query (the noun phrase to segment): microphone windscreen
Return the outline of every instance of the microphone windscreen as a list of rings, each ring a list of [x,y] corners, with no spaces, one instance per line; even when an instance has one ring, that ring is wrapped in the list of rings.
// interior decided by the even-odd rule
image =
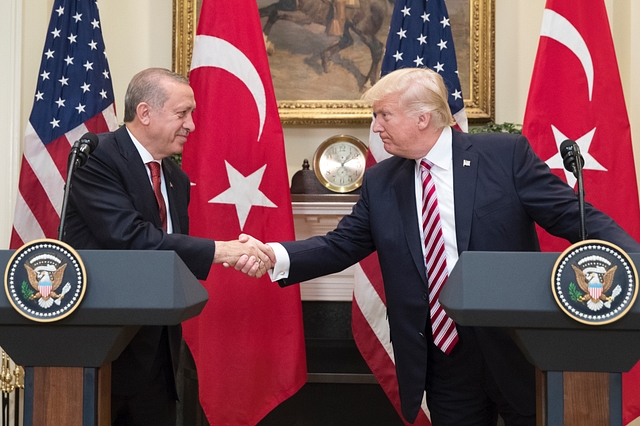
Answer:
[[[89,145],[89,153],[93,152],[98,145],[99,141],[98,136],[95,134],[91,132],[87,132],[81,137],[80,141]]]

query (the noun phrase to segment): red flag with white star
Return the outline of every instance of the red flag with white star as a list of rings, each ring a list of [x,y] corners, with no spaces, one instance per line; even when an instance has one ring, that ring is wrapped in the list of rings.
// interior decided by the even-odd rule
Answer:
[[[565,139],[577,141],[584,159],[584,183],[586,200],[609,215],[636,240],[640,240],[640,212],[629,122],[604,0],[547,0],[524,120],[523,132],[530,140],[534,149],[553,171],[574,187],[577,179],[565,170],[558,148]],[[636,366],[630,373],[623,375],[623,421],[625,425],[640,415],[640,367]],[[546,251],[563,251],[570,243],[539,230],[542,249]]]
[[[255,0],[239,0],[232,2],[204,0],[201,9],[189,80],[194,90],[197,108],[194,114],[195,132],[190,136],[183,153],[183,167],[192,181],[190,211],[192,235],[220,240],[234,240],[242,231],[264,241],[294,240],[294,231],[283,138],[257,7]],[[199,380],[200,400],[210,424],[256,424],[273,408],[301,388],[306,381],[306,369],[300,291],[297,285],[282,289],[266,277],[259,279],[249,278],[231,268],[214,265],[208,279],[203,283],[209,292],[209,301],[200,316],[184,323],[184,336],[195,358]]]

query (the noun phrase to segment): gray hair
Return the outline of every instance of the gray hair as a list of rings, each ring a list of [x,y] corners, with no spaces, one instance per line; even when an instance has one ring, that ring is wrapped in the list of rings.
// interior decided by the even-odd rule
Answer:
[[[148,68],[134,75],[129,84],[125,96],[125,109],[124,122],[129,122],[133,121],[136,115],[136,110],[138,105],[143,102],[148,103],[151,107],[161,109],[169,96],[164,86],[161,81],[165,79],[171,79],[179,83],[185,84],[189,85],[189,80],[184,76],[163,68]]]
[[[436,72],[427,68],[405,68],[393,71],[382,78],[363,95],[363,99],[372,102],[378,101],[388,96],[396,96],[399,103],[406,113],[413,115],[420,115],[424,113],[430,113],[432,121],[437,128],[441,128],[455,124],[448,103],[448,92],[442,77]]]

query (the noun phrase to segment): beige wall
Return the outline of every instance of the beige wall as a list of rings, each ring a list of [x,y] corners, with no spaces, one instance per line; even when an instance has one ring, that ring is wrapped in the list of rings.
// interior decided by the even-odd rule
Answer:
[[[0,225],[0,247],[8,246],[19,163],[21,137],[30,112],[43,45],[53,0],[1,0],[0,9],[0,56],[9,60],[0,62],[0,144],[5,155],[0,157]],[[122,118],[124,92],[129,79],[137,71],[149,66],[171,67],[171,40],[172,0],[99,0],[100,12],[107,51],[113,78],[118,112]],[[496,0],[496,121],[522,123],[530,78],[538,41],[545,0]],[[632,72],[640,66],[640,27],[633,24],[640,22],[640,2],[632,0],[605,0],[608,8],[633,132],[640,127],[640,74]],[[366,141],[368,128],[285,127],[285,137],[290,175],[299,169],[304,158],[311,159],[318,144],[334,134],[348,133]],[[640,139],[635,145],[636,158],[640,158]]]

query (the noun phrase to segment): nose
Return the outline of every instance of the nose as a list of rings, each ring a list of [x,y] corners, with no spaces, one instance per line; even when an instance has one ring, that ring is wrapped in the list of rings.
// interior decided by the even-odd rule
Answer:
[[[184,128],[191,132],[195,130],[195,124],[193,120],[193,116],[192,113],[189,113],[183,125]]]
[[[374,118],[372,130],[376,133],[379,133],[383,131],[383,126],[380,124],[378,115]]]

